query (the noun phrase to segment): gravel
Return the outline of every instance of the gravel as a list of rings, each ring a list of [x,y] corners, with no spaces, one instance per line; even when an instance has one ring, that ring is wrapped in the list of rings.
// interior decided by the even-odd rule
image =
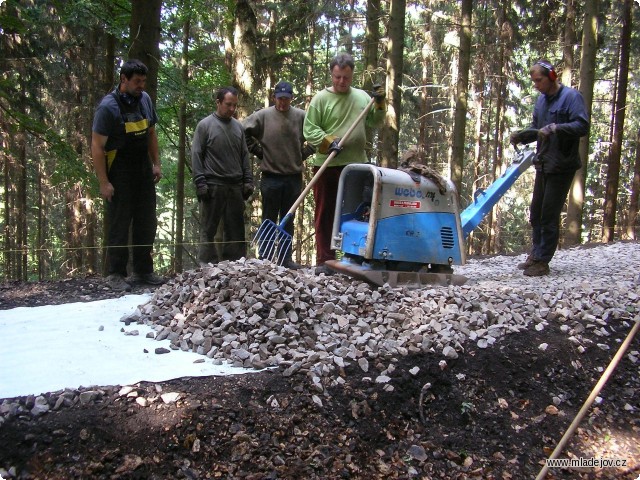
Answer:
[[[311,269],[293,271],[256,259],[227,262],[183,273],[156,291],[150,301],[121,321],[144,323],[154,327],[156,340],[170,339],[173,350],[195,351],[217,363],[227,362],[239,367],[251,368],[280,367],[285,376],[304,373],[318,391],[339,381],[344,368],[356,365],[366,377],[371,363],[385,362],[394,357],[423,352],[439,353],[446,359],[456,359],[470,342],[480,348],[490,348],[501,336],[532,328],[541,331],[552,321],[563,322],[562,329],[583,354],[590,348],[607,348],[582,336],[586,330],[599,336],[607,336],[610,328],[627,327],[640,319],[638,301],[640,297],[640,245],[629,242],[558,251],[551,264],[551,275],[543,277],[526,278],[516,267],[526,256],[501,256],[470,260],[466,265],[456,268],[456,273],[468,277],[466,285],[415,289],[383,287],[377,288],[341,275],[314,276]]]

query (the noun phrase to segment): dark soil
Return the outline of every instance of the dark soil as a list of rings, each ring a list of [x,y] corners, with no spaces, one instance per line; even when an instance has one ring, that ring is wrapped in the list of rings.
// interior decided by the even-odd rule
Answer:
[[[354,368],[342,371],[343,385],[329,389],[326,394],[313,392],[305,375],[283,376],[279,370],[225,377],[185,378],[158,384],[138,384],[138,396],[152,397],[158,390],[181,393],[178,402],[168,404],[158,401],[144,408],[132,397],[118,395],[119,386],[104,386],[103,395],[95,402],[64,407],[37,417],[28,414],[7,417],[0,425],[0,471],[3,476],[38,479],[198,479],[221,478],[268,479],[376,479],[399,478],[448,479],[534,479],[573,420],[630,329],[621,323],[610,337],[595,337],[586,353],[579,353],[557,322],[542,330],[511,334],[485,350],[472,346],[456,360],[425,354],[396,358],[389,393]],[[626,460],[626,467],[610,468],[552,469],[546,479],[637,479],[640,475],[640,385],[638,365],[626,354],[559,458],[616,458]],[[0,309],[112,298],[121,295],[104,288],[97,278],[0,286]],[[565,399],[554,409],[553,396]],[[596,346],[597,342],[611,346],[608,352]],[[537,348],[543,342],[550,344],[544,353]],[[637,337],[629,350],[639,350]],[[30,398],[4,400],[25,403]],[[414,376],[409,370],[417,366],[420,370]],[[136,287],[133,293],[140,293],[144,287]]]

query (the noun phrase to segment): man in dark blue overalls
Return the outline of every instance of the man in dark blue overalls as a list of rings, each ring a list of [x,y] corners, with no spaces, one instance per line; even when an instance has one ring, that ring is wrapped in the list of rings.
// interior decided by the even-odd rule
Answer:
[[[96,110],[93,123],[91,151],[95,170],[100,184],[100,193],[106,201],[106,213],[109,226],[108,241],[108,284],[113,290],[131,291],[131,283],[161,284],[165,280],[153,272],[153,262],[151,254],[157,226],[155,185],[161,177],[158,142],[155,126],[158,118],[150,97],[144,90],[148,68],[139,60],[129,60],[121,68],[119,86],[104,97]],[[129,232],[131,226],[133,275],[130,281],[126,281],[127,272]]]

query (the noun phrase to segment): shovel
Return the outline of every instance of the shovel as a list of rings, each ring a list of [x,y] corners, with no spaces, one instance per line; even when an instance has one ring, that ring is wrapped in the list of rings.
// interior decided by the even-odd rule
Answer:
[[[278,225],[270,219],[265,219],[258,229],[252,241],[252,246],[258,245],[259,253],[259,258],[269,260],[281,266],[291,250],[292,244],[292,236],[284,229],[292,218],[295,211],[302,202],[306,195],[329,165],[338,152],[332,151],[315,174]],[[352,132],[360,122],[368,113],[376,98],[371,98],[368,104],[345,133],[337,145],[341,148]]]

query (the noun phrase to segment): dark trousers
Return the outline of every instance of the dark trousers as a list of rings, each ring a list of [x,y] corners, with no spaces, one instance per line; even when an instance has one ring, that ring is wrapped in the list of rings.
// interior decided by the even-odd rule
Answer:
[[[315,216],[314,221],[315,227],[316,249],[316,265],[323,265],[327,260],[335,259],[335,251],[330,249],[338,186],[340,175],[344,167],[328,167],[319,178],[313,188],[315,203]],[[314,167],[314,175],[319,169],[319,167]]]
[[[530,221],[532,228],[532,255],[535,260],[549,262],[556,251],[560,235],[560,216],[570,188],[575,172],[556,174],[546,174],[538,170],[535,177],[533,193],[530,208]]]
[[[133,272],[139,274],[153,273],[153,261],[151,255],[157,227],[155,186],[153,179],[151,167],[144,166],[137,170],[127,170],[114,163],[109,173],[109,179],[114,188],[114,194],[110,202],[107,202],[107,212],[109,225],[108,244],[108,274],[114,274],[127,275],[127,266],[129,255],[129,230],[131,226],[132,260]]]
[[[297,199],[302,191],[302,174],[282,175],[269,174],[263,171],[260,187],[262,202],[262,221],[270,220],[278,225]],[[284,225],[284,230],[293,238],[295,215]],[[286,259],[291,259],[291,249],[286,252]],[[263,251],[263,245],[261,245],[259,255],[261,258]]]
[[[216,263],[222,260],[236,260],[246,255],[244,211],[245,204],[242,194],[242,185],[208,185],[208,199],[200,202],[200,243],[198,257],[199,263]],[[218,228],[222,221],[223,235],[223,244],[218,249],[214,242],[214,238]]]

